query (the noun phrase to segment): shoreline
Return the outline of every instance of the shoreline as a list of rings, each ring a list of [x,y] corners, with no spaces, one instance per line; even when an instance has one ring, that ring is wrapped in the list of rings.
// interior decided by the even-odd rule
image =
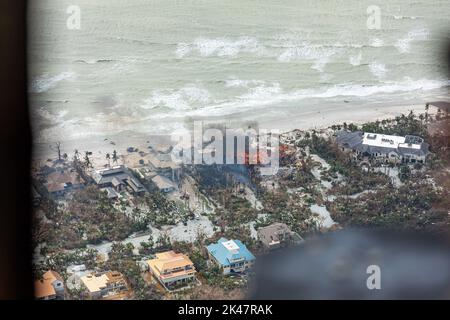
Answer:
[[[341,124],[345,122],[348,124],[352,123],[356,125],[374,121],[394,118],[403,114],[407,115],[411,111],[417,115],[425,113],[425,104],[420,105],[365,107],[360,107],[356,108],[350,105],[338,108],[333,107],[329,109],[325,107],[318,111],[305,110],[293,118],[285,119],[268,119],[258,123],[259,128],[279,130],[280,134],[287,134],[294,131],[325,130],[333,125]],[[128,155],[127,148],[132,147],[137,148],[146,153],[150,152],[149,145],[155,150],[163,150],[168,148],[172,143],[169,135],[146,135],[142,133],[128,131],[111,136],[99,136],[74,140],[67,140],[61,139],[61,154],[67,153],[69,159],[72,159],[75,148],[79,151],[82,158],[86,150],[92,152],[91,160],[95,169],[102,168],[107,162],[106,157],[106,153],[112,153],[115,149],[120,157],[119,164],[123,162],[122,156]],[[51,143],[33,143],[33,164],[44,165],[48,159],[56,159],[57,152],[50,149]],[[430,105],[428,114],[433,115],[437,113],[438,108]]]

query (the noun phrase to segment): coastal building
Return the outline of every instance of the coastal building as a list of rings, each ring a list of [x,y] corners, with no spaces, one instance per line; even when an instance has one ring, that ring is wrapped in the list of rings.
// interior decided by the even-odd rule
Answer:
[[[148,261],[150,272],[156,280],[157,279],[165,289],[169,290],[184,286],[196,282],[196,271],[193,263],[189,258],[189,257],[181,253],[176,253],[173,251],[166,251],[168,252],[157,253],[155,258]]]
[[[207,250],[210,257],[211,261],[221,267],[225,275],[233,273],[240,273],[244,272],[253,267],[256,258],[247,248],[241,241],[237,240],[229,240],[225,238],[220,238],[217,243],[211,244],[207,246]]]
[[[171,180],[175,182],[180,180],[181,169],[179,165],[172,161],[171,153],[158,153],[156,154],[152,153],[148,155],[148,164],[150,169],[154,172]]]
[[[143,186],[139,181],[132,173],[129,169],[122,165],[116,166],[106,169],[98,170],[93,173],[93,178],[97,184],[101,188],[111,188],[119,193],[126,190],[133,194],[142,194],[148,191]],[[115,197],[114,193],[109,193],[108,196]]]
[[[286,224],[282,223],[275,223],[268,226],[259,228],[257,232],[258,238],[261,242],[265,248],[270,250],[278,248],[301,243],[303,240],[298,234],[290,230]]]
[[[87,269],[84,263],[79,265],[71,265],[66,268],[66,273],[70,275],[78,273],[85,272]]]
[[[444,101],[436,101],[427,103],[428,106],[430,106],[430,105],[435,107],[439,110],[438,111],[442,112],[446,115],[448,116],[450,113],[450,102]]]
[[[57,197],[58,196],[62,196],[69,192],[74,190],[84,188],[85,182],[81,176],[73,169],[58,169],[46,175],[44,185],[49,195]]]
[[[355,159],[373,161],[379,163],[424,163],[429,153],[429,145],[420,137],[411,135],[403,136],[405,137],[357,131],[353,132],[345,131],[339,131],[336,136],[336,142],[343,152],[350,152],[354,155]]]
[[[175,190],[177,188],[176,187],[172,181],[165,177],[160,175],[156,175],[151,179],[154,184],[161,192],[168,193]]]
[[[120,272],[114,271],[109,271],[105,273],[93,273],[85,275],[80,278],[81,282],[84,286],[88,292],[89,298],[94,299],[113,299],[127,294],[129,290],[127,282],[124,276]]]
[[[108,199],[118,199],[119,197],[119,193],[112,187],[105,187],[107,188],[102,188],[99,190],[106,192]]]
[[[50,270],[43,274],[41,279],[36,280],[34,285],[35,291],[35,298],[39,300],[63,300],[65,291],[64,284],[62,277],[55,271]]]

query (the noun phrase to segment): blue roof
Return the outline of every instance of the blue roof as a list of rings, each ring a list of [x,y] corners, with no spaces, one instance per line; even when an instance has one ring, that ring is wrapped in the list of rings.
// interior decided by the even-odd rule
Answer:
[[[240,240],[232,240],[231,242],[225,238],[221,238],[217,243],[211,244],[207,247],[208,252],[223,266],[229,266],[232,260],[242,259],[243,257],[247,261],[251,261],[256,259],[255,257]],[[231,248],[231,249],[227,248],[224,243],[232,246],[236,245],[236,249]]]

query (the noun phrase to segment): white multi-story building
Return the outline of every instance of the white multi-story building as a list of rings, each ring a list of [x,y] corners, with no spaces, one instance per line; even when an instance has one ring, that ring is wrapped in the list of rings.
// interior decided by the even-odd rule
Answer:
[[[405,137],[357,131],[354,132],[342,131],[337,133],[336,140],[339,147],[344,151],[349,151],[353,153],[355,157],[361,159],[368,158],[377,162],[386,163],[425,163],[429,150],[429,146],[421,137],[409,135],[403,136]]]

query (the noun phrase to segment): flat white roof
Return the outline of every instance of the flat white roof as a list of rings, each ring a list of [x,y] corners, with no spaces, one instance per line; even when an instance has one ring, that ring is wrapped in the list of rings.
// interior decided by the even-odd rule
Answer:
[[[239,250],[239,246],[232,240],[230,240],[222,243],[225,248],[230,251],[232,251]]]
[[[382,147],[396,149],[399,147],[414,149],[420,149],[420,144],[409,144],[405,143],[405,137],[399,136],[388,135],[373,133],[369,133],[365,132],[363,138],[363,144],[366,145],[378,147]]]

